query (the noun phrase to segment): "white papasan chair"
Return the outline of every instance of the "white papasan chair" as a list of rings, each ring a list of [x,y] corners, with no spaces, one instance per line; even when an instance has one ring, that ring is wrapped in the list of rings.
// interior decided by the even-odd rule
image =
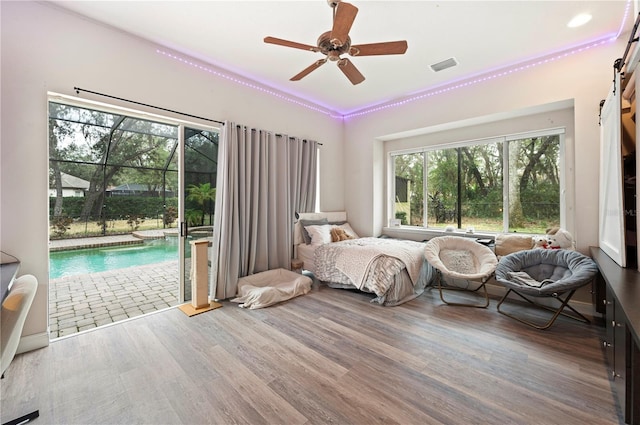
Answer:
[[[430,239],[425,246],[425,258],[429,264],[437,270],[439,276],[436,280],[441,299],[445,304],[452,305],[485,308],[489,306],[489,298],[485,284],[495,271],[498,261],[493,251],[488,247],[479,243],[475,239],[457,236],[441,236]],[[452,302],[444,299],[443,290],[460,290],[472,292],[476,292],[482,289],[485,302],[479,303]],[[472,281],[478,284],[472,286]],[[462,286],[458,283],[462,281]]]

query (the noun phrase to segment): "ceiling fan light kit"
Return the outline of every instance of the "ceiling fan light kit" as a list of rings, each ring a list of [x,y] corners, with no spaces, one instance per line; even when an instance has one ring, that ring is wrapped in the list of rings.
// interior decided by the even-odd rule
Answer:
[[[298,81],[328,61],[336,62],[338,67],[354,86],[360,83],[366,79],[349,59],[339,57],[344,54],[354,57],[361,56],[404,54],[408,48],[407,40],[356,45],[351,45],[351,39],[349,33],[359,9],[349,3],[336,0],[327,0],[328,5],[333,9],[333,24],[332,29],[321,34],[318,38],[315,46],[305,44],[268,36],[264,38],[264,42],[324,54],[325,58],[317,61],[290,79],[292,81]]]

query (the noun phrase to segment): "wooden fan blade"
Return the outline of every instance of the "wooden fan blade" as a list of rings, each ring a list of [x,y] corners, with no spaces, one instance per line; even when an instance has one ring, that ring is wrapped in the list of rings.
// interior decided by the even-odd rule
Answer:
[[[330,42],[335,46],[338,47],[342,46],[347,40],[349,32],[359,9],[349,3],[341,2],[336,5],[336,10],[332,29]]]
[[[365,78],[353,64],[349,59],[343,58],[338,61],[337,64],[340,69],[351,82],[353,85],[357,85],[365,80]]]
[[[305,50],[314,52],[318,52],[320,51],[318,47],[286,40],[268,36],[264,38],[264,42],[267,43],[273,44]]]
[[[326,63],[327,59],[326,58],[317,61],[290,79],[290,81],[297,81],[301,79],[325,63]]]
[[[355,45],[350,47],[349,55],[354,56],[365,56],[380,55],[403,54],[406,52],[408,46],[406,41],[404,40],[400,41]]]

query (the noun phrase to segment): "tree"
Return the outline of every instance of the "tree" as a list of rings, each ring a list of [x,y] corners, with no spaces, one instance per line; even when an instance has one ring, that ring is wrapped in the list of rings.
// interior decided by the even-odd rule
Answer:
[[[201,225],[204,225],[204,217],[207,215],[208,209],[206,204],[210,201],[215,201],[216,193],[216,188],[212,188],[210,183],[202,183],[204,184],[195,185],[193,184],[188,187],[188,193],[187,200],[195,202],[202,207]]]
[[[455,217],[455,213],[457,202],[458,172],[458,153],[456,148],[437,150],[428,153],[429,168],[428,169],[428,190],[432,203],[428,210],[438,223],[450,222]]]
[[[500,143],[491,143],[468,146],[459,148],[461,156],[461,182],[460,205],[461,223],[472,217],[478,217],[495,219],[500,218],[499,213],[502,206],[502,160]]]
[[[217,168],[218,142],[219,134],[209,131],[185,128],[185,174],[191,173],[216,172]]]
[[[170,157],[174,145],[178,143],[177,139],[169,140],[168,146],[151,150],[132,159],[131,164],[124,167],[115,175],[112,184],[117,185],[129,183],[130,184],[141,184],[146,186],[147,195],[152,196],[158,196],[164,191],[171,191],[178,188],[173,184],[174,179],[167,179],[166,170],[177,170],[177,155]],[[147,141],[147,143],[155,143],[152,141]],[[145,137],[153,137],[151,134]]]
[[[466,168],[467,172],[470,177],[468,180],[472,180],[476,183],[480,196],[486,196],[487,190],[483,177],[476,163],[476,153],[477,149],[473,149],[468,147],[461,148],[461,152],[463,156],[463,165]]]
[[[557,157],[557,153],[553,152],[553,146],[557,148],[557,144],[553,143],[557,137],[546,136],[539,139],[538,138],[528,139],[526,148],[522,150],[523,156],[526,157],[526,163],[523,170],[520,183],[521,187],[525,188],[529,186],[530,180],[535,184],[539,175],[545,179],[550,178],[553,183],[558,183]]]
[[[50,170],[50,183],[49,187],[51,187],[51,180],[53,180],[53,185],[56,190],[56,197],[53,214],[54,217],[58,217],[62,216],[63,208],[63,193],[61,173],[58,161],[51,161]],[[49,151],[55,155],[57,148],[57,136],[55,130],[55,128],[52,124],[49,128]]]
[[[410,206],[408,221],[409,225],[423,225],[424,207],[423,180],[423,166],[424,158],[422,153],[411,154],[400,155],[394,156],[395,166],[395,175],[407,181],[407,185],[409,192],[407,195]]]
[[[53,158],[60,158],[68,153],[64,151],[59,140],[70,136],[73,132],[69,126],[62,126],[55,120],[50,120],[49,131],[49,155]],[[61,171],[58,161],[50,161],[50,187],[55,187],[56,193],[56,197],[53,215],[56,217],[62,216],[63,212],[63,193]]]
[[[517,177],[518,169],[518,162],[521,152],[521,146],[522,142],[519,140],[509,142],[509,186],[508,190],[509,202],[509,227],[523,227],[525,222],[520,193],[521,179]]]
[[[551,135],[522,140],[521,156],[519,166],[521,171],[520,182],[520,196],[525,217],[529,219],[542,219],[557,223],[559,216],[559,200],[560,187],[559,153],[560,145],[558,135]]]
[[[81,217],[86,220],[92,216],[101,216],[106,189],[120,178],[124,178],[130,170],[138,169],[134,174],[143,169],[149,171],[149,178],[141,182],[154,191],[160,183],[161,170],[167,167],[169,154],[177,140],[177,127],[170,125],[73,106],[56,104],[52,102],[50,106],[50,126],[53,130],[50,138],[51,152],[56,154],[50,161],[53,174],[63,165],[67,169],[76,168],[84,174],[72,173],[89,181],[89,188],[86,192]]]

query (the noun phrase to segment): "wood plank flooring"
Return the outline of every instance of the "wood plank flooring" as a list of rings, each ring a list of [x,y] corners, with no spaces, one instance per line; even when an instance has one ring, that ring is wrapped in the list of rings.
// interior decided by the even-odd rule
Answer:
[[[49,347],[17,356],[1,381],[1,419],[3,423],[38,407],[41,415],[33,424],[490,424],[619,424],[600,341],[604,329],[561,318],[547,332],[531,329],[496,312],[494,299],[487,310],[443,305],[436,290],[428,290],[420,297],[399,307],[382,307],[368,303],[371,295],[314,285],[313,290],[305,296],[261,310],[243,310],[234,304],[189,318],[176,308],[53,342]],[[508,307],[525,308],[513,303]]]

